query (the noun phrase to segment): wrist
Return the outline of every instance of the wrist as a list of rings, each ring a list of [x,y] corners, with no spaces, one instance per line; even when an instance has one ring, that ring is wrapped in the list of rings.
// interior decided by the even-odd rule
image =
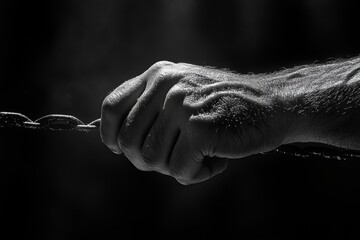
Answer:
[[[303,87],[299,84],[297,89],[288,86],[278,90],[278,97],[283,115],[284,123],[286,129],[286,133],[283,144],[298,142],[310,142],[326,144],[344,148],[359,148],[358,140],[359,128],[354,126],[354,120],[359,118],[358,105],[352,99],[350,92],[357,92],[353,86],[349,86],[341,83],[339,84],[323,84],[320,88],[315,85],[312,87]],[[304,85],[309,83],[310,79],[302,79]]]
[[[316,138],[315,130],[318,130],[314,122],[314,113],[311,109],[306,107],[306,100],[309,94],[305,89],[294,89],[293,87],[286,83],[287,78],[277,78],[276,81],[270,80],[270,84],[268,87],[273,94],[275,109],[278,117],[277,118],[279,131],[284,133],[282,144],[288,144],[296,142],[306,142],[317,141]]]
[[[283,141],[284,144],[296,142],[317,142],[344,148],[360,149],[360,127],[358,123],[360,118],[360,83],[359,76],[360,62],[359,58],[344,61],[332,62],[325,64],[303,66],[264,76],[258,76],[259,81],[261,81],[264,91],[273,93],[281,121],[282,127],[285,134]]]
[[[306,97],[306,95],[289,95],[285,98],[281,99],[282,106],[282,110],[284,121],[284,126],[286,134],[284,140],[283,144],[286,144],[298,142],[317,142],[315,133],[316,128],[312,120],[312,112],[306,112],[310,109],[303,108],[304,104],[304,100]]]

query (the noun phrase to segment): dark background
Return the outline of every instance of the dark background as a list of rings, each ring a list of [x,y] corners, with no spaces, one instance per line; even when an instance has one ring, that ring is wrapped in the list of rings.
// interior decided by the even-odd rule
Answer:
[[[112,154],[101,142],[98,133],[55,132],[15,129],[0,129],[1,235],[31,239],[111,239],[143,237],[170,238],[206,238],[217,236],[251,239],[269,239],[283,237],[290,239],[358,239],[359,217],[360,158],[339,161],[321,158],[298,158],[281,155],[259,155],[232,161],[225,172],[204,183],[183,187],[173,179],[159,174],[137,171],[125,157]],[[200,0],[120,0],[2,1],[0,3],[0,111],[20,112],[34,119],[50,113],[72,114],[87,123],[99,117],[101,104],[107,93],[126,80],[141,73],[157,61],[165,60],[229,68],[242,73],[255,72],[270,72],[295,65],[355,56],[360,53],[359,34],[359,11],[354,1],[328,0],[277,1],[257,0],[220,1]]]

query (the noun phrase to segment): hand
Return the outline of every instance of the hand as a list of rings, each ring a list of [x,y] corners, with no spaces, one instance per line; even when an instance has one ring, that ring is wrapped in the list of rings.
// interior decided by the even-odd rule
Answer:
[[[240,158],[253,154],[274,149],[281,144],[286,134],[286,129],[281,120],[280,111],[278,112],[277,97],[258,80],[251,79],[251,76],[243,76],[224,71],[182,63],[158,62],[152,66],[144,73],[122,84],[106,97],[102,105],[101,126],[101,133],[102,141],[115,153],[123,152],[126,156],[138,169],[146,171],[155,171],[172,176],[183,184],[190,184],[200,182],[208,179],[223,171],[227,166],[228,158]],[[216,158],[206,159],[207,156]]]

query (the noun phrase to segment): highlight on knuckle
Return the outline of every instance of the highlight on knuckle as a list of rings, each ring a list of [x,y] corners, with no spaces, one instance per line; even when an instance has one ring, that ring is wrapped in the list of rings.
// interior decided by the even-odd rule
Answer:
[[[170,62],[162,61],[156,63],[150,67],[149,72],[150,75],[148,75],[153,77],[154,84],[155,83],[160,83],[166,80],[167,76],[171,75],[173,71],[173,67],[175,64]]]
[[[164,61],[159,61],[153,64],[151,67],[152,70],[156,70],[155,71],[168,66],[173,66],[175,63],[168,61],[166,61],[162,60]]]

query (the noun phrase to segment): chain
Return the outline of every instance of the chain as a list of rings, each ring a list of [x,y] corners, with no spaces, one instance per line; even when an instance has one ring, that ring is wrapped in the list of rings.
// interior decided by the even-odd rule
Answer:
[[[41,117],[34,121],[24,115],[19,113],[9,112],[0,112],[0,128],[7,128],[16,127],[20,128],[41,129],[58,131],[71,130],[85,131],[98,130],[100,125],[100,119],[95,120],[87,124],[85,124],[77,118],[73,116],[69,115],[56,114],[52,114]]]
[[[87,124],[85,124],[77,118],[70,115],[56,114],[52,114],[41,117],[34,121],[22,114],[11,112],[0,112],[0,128],[21,128],[40,129],[58,131],[73,130],[89,132],[89,131],[98,130],[100,126],[100,119],[95,120]],[[276,149],[269,152],[261,153],[259,154],[278,154],[296,157],[309,158],[313,157],[318,158],[323,158],[335,160],[346,160],[354,158],[360,158],[360,153],[356,152],[333,150],[325,148],[307,148],[301,149],[301,148],[289,145],[283,145]]]

